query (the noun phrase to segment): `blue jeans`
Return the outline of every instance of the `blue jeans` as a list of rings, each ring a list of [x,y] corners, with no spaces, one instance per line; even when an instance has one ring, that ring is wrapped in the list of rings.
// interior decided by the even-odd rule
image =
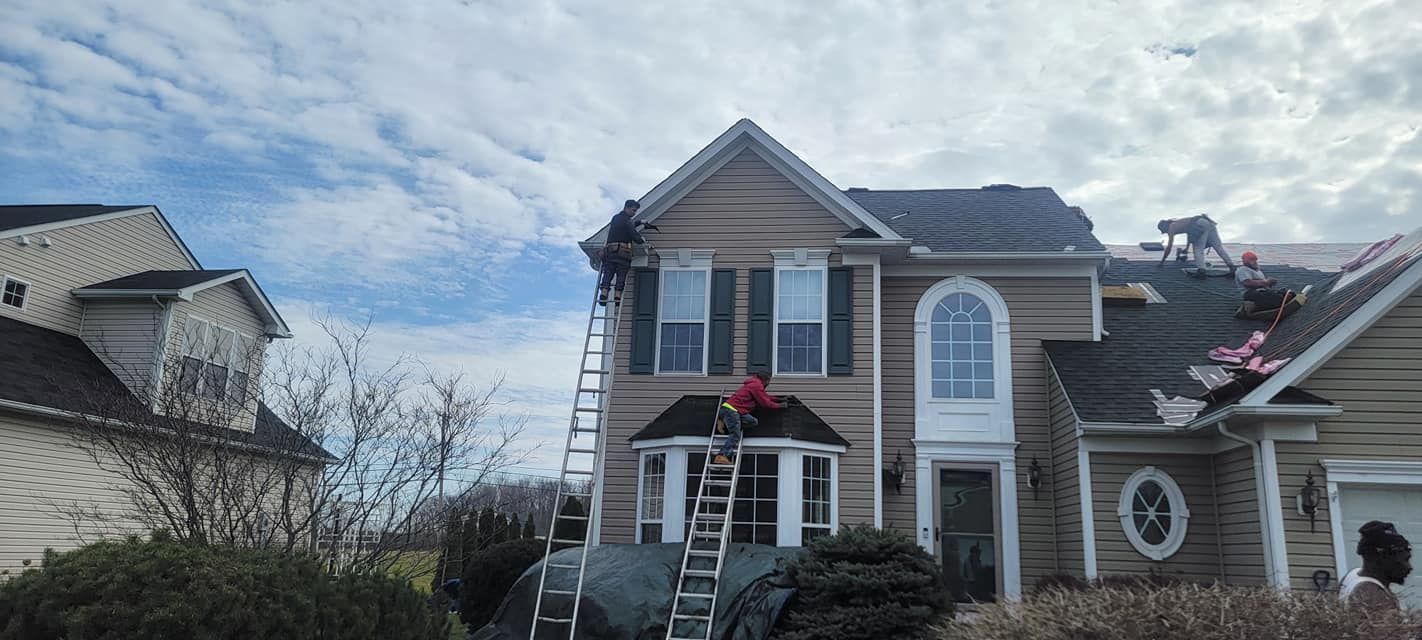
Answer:
[[[743,427],[750,428],[757,426],[758,420],[751,414],[741,414],[723,405],[718,409],[718,418],[725,423],[729,436],[722,446],[718,455],[729,456],[742,436]]]

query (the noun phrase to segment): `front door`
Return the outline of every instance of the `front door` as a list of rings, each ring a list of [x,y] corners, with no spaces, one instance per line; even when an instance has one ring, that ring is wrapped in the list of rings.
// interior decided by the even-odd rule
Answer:
[[[935,465],[937,480],[935,484],[935,552],[941,563],[946,586],[958,602],[995,602],[999,594],[1000,570],[999,518],[996,473],[994,469],[941,465]]]

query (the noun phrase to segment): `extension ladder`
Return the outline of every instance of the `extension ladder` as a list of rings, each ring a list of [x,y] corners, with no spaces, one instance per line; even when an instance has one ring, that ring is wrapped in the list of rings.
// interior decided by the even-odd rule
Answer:
[[[713,417],[713,425],[688,534],[667,630],[666,640],[710,640],[720,579],[730,536],[731,520],[739,474],[744,433],[732,450],[732,465],[713,465],[713,458],[730,434],[719,434],[716,425],[720,421]],[[717,403],[717,415],[725,396],[724,387]]]
[[[609,301],[606,306],[599,305],[595,291],[589,315],[575,398],[567,436],[552,521],[550,525],[529,638],[536,638],[540,626],[555,626],[567,629],[566,638],[574,637],[587,559],[588,539],[593,533],[591,525],[600,505],[598,496],[605,450],[606,412],[609,406],[615,348],[622,305]],[[577,563],[552,563],[551,558],[555,545],[575,546],[580,550]],[[563,514],[563,502],[566,497],[583,499],[588,506],[584,516]],[[568,580],[558,580],[560,589],[548,588],[549,572],[576,572],[574,588],[566,588]],[[584,532],[583,540],[556,537],[563,522]],[[574,442],[582,434],[592,435],[593,443],[584,447]]]

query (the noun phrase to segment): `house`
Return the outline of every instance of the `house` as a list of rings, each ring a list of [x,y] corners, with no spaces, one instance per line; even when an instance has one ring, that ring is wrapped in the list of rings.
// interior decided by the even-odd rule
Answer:
[[[939,559],[954,595],[962,601],[1017,597],[1044,576],[1164,572],[1190,579],[1311,589],[1320,570],[1333,581],[1353,564],[1350,536],[1363,519],[1388,518],[1422,539],[1422,351],[1422,269],[1412,236],[1359,273],[1266,267],[1288,285],[1314,285],[1304,310],[1280,321],[1260,353],[1291,361],[1232,397],[1219,390],[1187,416],[1168,399],[1201,396],[1208,390],[1189,370],[1217,374],[1206,354],[1216,345],[1237,346],[1270,324],[1233,318],[1239,295],[1228,277],[1198,281],[1152,257],[1116,258],[1092,233],[1090,220],[1050,189],[995,185],[972,189],[880,190],[837,187],[749,120],[742,119],[641,198],[639,218],[660,228],[636,257],[615,347],[600,507],[593,515],[593,539],[602,543],[682,542],[718,393],[730,393],[750,371],[774,371],[771,393],[796,396],[803,405],[765,419],[746,439],[732,538],[791,547],[845,525],[862,523],[902,530]],[[1140,306],[1120,306],[1102,290],[1117,284],[1138,289]],[[581,244],[590,256],[601,244],[605,229]],[[1311,472],[1317,501],[1299,500]]]
[[[283,320],[248,270],[205,270],[156,206],[27,205],[0,207],[0,465],[0,575],[39,565],[44,548],[63,550],[106,534],[143,531],[151,524],[135,520],[129,475],[117,472],[115,460],[100,466],[103,449],[75,446],[98,424],[165,416],[169,422],[208,429],[211,436],[254,455],[298,455],[315,476],[325,452],[286,425],[257,399],[263,352],[270,341],[292,336]]]

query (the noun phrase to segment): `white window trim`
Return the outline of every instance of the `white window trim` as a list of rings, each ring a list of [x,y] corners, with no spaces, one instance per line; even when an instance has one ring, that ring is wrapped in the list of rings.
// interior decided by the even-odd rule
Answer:
[[[710,251],[679,249],[664,253],[660,252],[663,262],[658,274],[656,338],[653,371],[655,376],[682,377],[706,377],[709,364],[710,304],[713,274]],[[702,358],[700,371],[681,371],[665,372],[660,369],[660,362],[663,319],[666,274],[670,272],[703,272],[705,276],[705,286],[703,292],[703,317],[701,322],[703,327]],[[675,324],[695,324],[692,322],[674,321]],[[674,256],[676,266],[667,265]]]
[[[1120,493],[1117,514],[1128,541],[1140,553],[1150,559],[1158,561],[1166,559],[1178,552],[1187,535],[1190,514],[1183,492],[1175,481],[1168,473],[1154,466],[1146,466],[1133,473],[1125,482]],[[1154,482],[1162,488],[1171,506],[1171,527],[1164,542],[1158,545],[1152,545],[1146,542],[1135,527],[1132,512],[1135,493],[1146,481]]]
[[[785,545],[786,536],[782,528],[778,527],[777,534],[780,546],[801,546],[803,529],[807,527],[825,528],[831,536],[838,530],[839,509],[838,492],[839,482],[838,455],[789,449],[781,450],[781,467],[783,471],[787,458],[793,455],[796,475],[793,479],[794,507],[791,519],[798,523],[793,530],[793,544]],[[804,460],[806,456],[826,458],[829,460],[830,481],[830,522],[826,525],[804,522],[803,517],[804,493]],[[787,509],[778,504],[782,525],[785,518]],[[786,483],[781,479],[781,494],[786,495]]]
[[[643,524],[658,524],[662,526],[663,538],[666,538],[666,518],[668,510],[667,498],[669,485],[669,479],[670,459],[674,456],[670,452],[662,450],[644,452],[639,455],[637,482],[637,500],[635,509],[636,525],[634,536],[634,541],[639,544],[645,542],[642,538]],[[662,513],[660,519],[648,519],[643,516],[642,509],[645,492],[645,476],[647,461],[651,456],[663,455],[663,482]]]
[[[775,262],[772,301],[771,370],[774,376],[780,377],[811,378],[824,378],[828,376],[828,300],[829,296],[828,283],[828,258],[831,253],[829,249],[801,249],[770,250]],[[778,343],[780,319],[779,293],[781,273],[788,271],[816,271],[820,273],[821,281],[821,365],[819,373],[802,373],[780,372],[778,360]],[[794,322],[794,324],[812,324],[807,322]]]
[[[6,304],[0,304],[0,306],[16,311],[22,312],[26,310],[33,291],[33,287],[32,282],[7,274],[0,278],[0,295],[3,295],[4,288],[12,281],[25,286],[25,294],[21,301],[21,305],[18,307]]]
[[[247,388],[244,398],[244,404],[251,401],[254,395],[250,392],[253,380],[251,374],[252,364],[237,354],[244,340],[249,341],[255,351],[257,347],[256,337],[246,334],[237,328],[221,324],[200,315],[188,314],[184,320],[181,330],[183,334],[183,343],[180,347],[177,375],[181,378],[183,366],[181,360],[189,357],[185,353],[188,349],[186,327],[187,323],[194,320],[206,323],[203,339],[204,343],[203,350],[205,352],[213,329],[220,331],[225,330],[232,332],[234,338],[228,354],[226,385],[221,401],[231,397],[231,389],[233,377],[232,372],[239,371],[247,375]],[[213,353],[204,353],[200,359],[202,364],[199,368],[196,387],[191,391],[183,391],[202,398],[206,382],[205,369],[212,362],[209,358]]]
[[[943,439],[934,421],[935,407],[952,406],[954,410],[975,411],[986,414],[990,429],[985,433],[951,433],[948,438],[959,441],[1007,443],[1015,441],[1013,368],[1010,314],[1006,302],[995,288],[983,281],[961,274],[942,280],[927,288],[920,297],[914,316],[914,353],[915,437],[926,440]],[[935,398],[932,394],[932,345],[931,328],[932,312],[943,298],[952,293],[966,293],[974,295],[987,304],[992,315],[994,370],[994,397],[985,399]]]
[[[1422,461],[1406,460],[1379,460],[1324,459],[1319,462],[1325,471],[1329,519],[1337,580],[1347,574],[1347,561],[1350,550],[1345,547],[1347,539],[1342,523],[1342,510],[1340,488],[1344,486],[1422,486]]]

